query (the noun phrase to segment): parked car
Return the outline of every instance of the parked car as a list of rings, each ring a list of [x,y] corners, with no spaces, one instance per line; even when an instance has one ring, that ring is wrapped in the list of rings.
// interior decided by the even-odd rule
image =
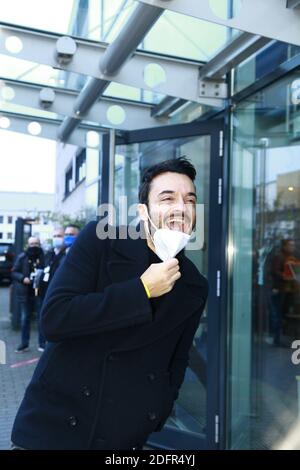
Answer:
[[[11,282],[11,270],[13,266],[14,258],[14,253],[13,244],[7,243],[0,243],[0,283],[4,280]]]

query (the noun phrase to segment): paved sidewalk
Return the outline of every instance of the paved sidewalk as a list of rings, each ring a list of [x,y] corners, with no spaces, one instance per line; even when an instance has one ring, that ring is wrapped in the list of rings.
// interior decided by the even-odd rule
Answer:
[[[9,312],[9,287],[0,286],[0,340],[4,341],[6,345],[6,365],[0,364],[0,450],[6,449],[10,449],[10,435],[13,422],[16,412],[24,394],[25,389],[33,373],[41,353],[37,351],[37,335],[36,322],[32,321],[32,328],[30,346],[30,351],[24,353],[18,354],[14,352],[15,348],[20,344],[20,331],[13,331],[10,325]]]

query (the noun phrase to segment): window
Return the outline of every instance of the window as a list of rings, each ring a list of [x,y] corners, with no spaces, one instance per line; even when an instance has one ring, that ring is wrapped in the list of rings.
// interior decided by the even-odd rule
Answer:
[[[8,224],[12,224],[13,222],[13,217],[12,216],[8,216]]]
[[[84,148],[85,149],[80,149],[77,155],[76,154],[75,174],[75,184],[79,183],[80,182],[85,178],[86,158],[86,149]]]
[[[0,232],[0,239],[3,239],[3,234],[4,233]]]
[[[7,235],[7,239],[11,239],[10,240],[12,239],[12,234],[13,236],[12,232],[8,232]]]
[[[65,196],[66,196],[72,191],[73,187],[73,176],[72,167],[70,167],[70,169],[66,172],[65,179]]]
[[[4,217],[1,215],[0,216],[0,222],[2,225]]]

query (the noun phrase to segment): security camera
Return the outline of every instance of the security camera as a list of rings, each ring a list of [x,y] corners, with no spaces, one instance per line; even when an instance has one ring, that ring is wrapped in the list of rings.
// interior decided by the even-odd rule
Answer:
[[[50,107],[53,103],[55,99],[55,93],[52,89],[48,88],[43,88],[40,92],[39,98],[40,100],[41,105],[46,108]]]
[[[77,47],[76,42],[72,38],[65,36],[63,36],[58,39],[56,43],[56,59],[59,64],[63,66],[64,65],[68,64],[72,59],[76,51]]]

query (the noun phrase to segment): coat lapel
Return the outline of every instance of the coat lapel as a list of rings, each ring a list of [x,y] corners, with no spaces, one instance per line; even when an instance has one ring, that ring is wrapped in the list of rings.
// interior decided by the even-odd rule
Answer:
[[[119,345],[118,350],[132,349],[147,344],[151,343],[155,340],[165,335],[189,318],[194,313],[202,308],[205,297],[203,288],[204,286],[201,276],[192,262],[182,253],[179,256],[180,269],[182,276],[175,284],[172,291],[162,296],[161,302],[159,307],[155,313],[155,320],[151,323],[140,325],[128,330],[128,334],[124,340]],[[129,238],[125,239],[118,238],[112,241],[111,245],[112,249],[110,258],[108,262],[108,271],[112,282],[121,282],[134,277],[139,277],[149,267],[149,260],[148,247],[145,238],[141,237],[135,240]]]

